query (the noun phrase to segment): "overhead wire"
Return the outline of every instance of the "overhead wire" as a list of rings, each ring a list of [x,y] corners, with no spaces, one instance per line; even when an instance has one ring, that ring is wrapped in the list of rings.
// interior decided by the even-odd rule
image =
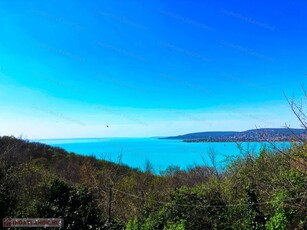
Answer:
[[[140,196],[116,189],[113,187],[112,189],[117,192],[127,196],[142,200],[150,202],[159,203],[159,204],[175,206],[182,207],[186,207],[205,208],[218,208],[233,207],[248,206],[253,205],[257,205],[270,204],[276,202],[274,201],[269,201],[252,203],[240,204],[235,204],[215,205],[197,205],[181,204],[169,202],[166,202],[152,199],[148,199]],[[307,194],[304,194],[304,196],[288,198],[289,199],[285,199],[282,201],[288,201],[302,199],[306,198],[307,200]]]

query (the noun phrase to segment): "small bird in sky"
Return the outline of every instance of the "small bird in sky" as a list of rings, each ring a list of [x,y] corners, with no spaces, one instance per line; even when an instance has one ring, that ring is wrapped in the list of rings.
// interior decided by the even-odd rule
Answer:
[[[107,128],[110,128],[108,127],[110,126],[106,125]]]

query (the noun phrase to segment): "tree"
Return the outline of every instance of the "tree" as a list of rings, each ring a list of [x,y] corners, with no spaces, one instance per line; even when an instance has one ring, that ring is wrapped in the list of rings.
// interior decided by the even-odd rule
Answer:
[[[50,185],[46,187],[46,194],[45,201],[38,206],[40,217],[59,218],[64,218],[64,229],[106,229],[104,226],[106,222],[105,218],[101,217],[100,213],[96,206],[95,202],[93,202],[93,197],[87,188],[81,186],[79,187],[74,187],[61,180],[57,179],[50,183]]]

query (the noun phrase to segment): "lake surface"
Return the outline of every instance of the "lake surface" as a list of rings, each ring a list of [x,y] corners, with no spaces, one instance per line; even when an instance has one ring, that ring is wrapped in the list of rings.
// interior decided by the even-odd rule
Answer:
[[[190,143],[182,142],[179,140],[172,140],[152,138],[86,138],[84,139],[59,139],[33,140],[35,141],[62,148],[70,152],[73,152],[77,154],[89,156],[94,156],[99,159],[103,159],[117,163],[121,162],[122,163],[130,166],[136,168],[144,169],[146,161],[148,161],[153,165],[156,172],[164,169],[171,165],[178,165],[182,169],[186,169],[191,166],[200,165],[212,165],[208,154],[213,148],[215,155],[218,167],[224,167],[230,159],[241,154],[236,143],[231,142],[195,143]],[[245,150],[249,148],[257,152],[264,143],[257,143],[252,142],[248,143],[241,143]],[[280,148],[289,146],[289,143],[285,142],[275,143]],[[273,147],[269,144],[266,144],[267,147]]]

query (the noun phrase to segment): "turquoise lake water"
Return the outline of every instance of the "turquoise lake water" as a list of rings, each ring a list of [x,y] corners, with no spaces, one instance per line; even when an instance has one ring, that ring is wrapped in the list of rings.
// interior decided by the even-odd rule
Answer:
[[[77,154],[89,156],[94,156],[99,159],[103,159],[117,163],[119,163],[119,158],[121,158],[121,163],[137,168],[144,169],[146,161],[150,161],[157,173],[171,165],[178,165],[182,169],[186,169],[191,166],[200,165],[211,165],[211,162],[208,153],[210,149],[214,149],[217,163],[219,167],[223,167],[234,157],[240,155],[240,152],[236,143],[228,142],[198,143],[188,143],[177,140],[171,140],[152,138],[102,138],[98,139],[94,138],[87,138],[83,139],[59,139],[35,140],[35,141],[62,148],[70,152],[73,152]],[[241,143],[245,150],[249,148],[257,152],[263,145],[263,143],[255,143]],[[289,143],[285,142],[276,143],[277,146],[281,148],[289,146]],[[270,143],[265,145],[270,147]]]

